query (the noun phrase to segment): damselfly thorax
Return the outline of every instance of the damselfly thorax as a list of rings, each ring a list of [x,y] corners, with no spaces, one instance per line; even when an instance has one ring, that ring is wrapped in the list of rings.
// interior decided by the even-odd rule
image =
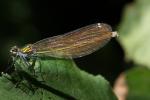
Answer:
[[[30,44],[22,48],[19,48],[15,46],[10,50],[10,53],[15,56],[19,56],[24,58],[30,56],[35,56],[33,55],[40,56],[49,56],[59,58],[76,58],[84,56],[90,54],[104,46],[112,37],[114,37],[118,36],[117,32],[112,32],[112,31],[111,27],[107,24],[101,23],[95,23],[97,24],[92,24],[78,29],[67,33],[62,35],[55,36],[44,39],[32,44]]]

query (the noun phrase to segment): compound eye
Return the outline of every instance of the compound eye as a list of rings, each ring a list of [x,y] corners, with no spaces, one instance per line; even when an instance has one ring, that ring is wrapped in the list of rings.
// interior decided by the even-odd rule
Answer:
[[[18,51],[15,47],[15,49],[10,50],[13,52],[17,52]]]
[[[14,55],[15,54],[17,54],[18,50],[17,46],[15,46],[11,48],[10,53]]]

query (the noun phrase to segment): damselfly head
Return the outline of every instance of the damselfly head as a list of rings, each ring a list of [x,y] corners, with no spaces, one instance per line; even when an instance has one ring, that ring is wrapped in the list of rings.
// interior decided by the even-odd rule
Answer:
[[[11,54],[13,55],[17,55],[17,54],[19,50],[20,49],[16,46],[13,46],[10,51]]]

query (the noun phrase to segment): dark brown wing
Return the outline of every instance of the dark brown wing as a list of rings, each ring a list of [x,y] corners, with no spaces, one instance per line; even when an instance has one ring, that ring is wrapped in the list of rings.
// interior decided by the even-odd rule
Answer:
[[[81,28],[71,32],[65,34],[47,38],[37,42],[33,44],[33,49],[35,49],[37,54],[61,58],[75,58],[87,55],[97,50],[107,43],[112,37],[112,31],[110,26],[106,24],[102,23],[98,23],[96,24],[89,25],[85,27],[83,27]]]

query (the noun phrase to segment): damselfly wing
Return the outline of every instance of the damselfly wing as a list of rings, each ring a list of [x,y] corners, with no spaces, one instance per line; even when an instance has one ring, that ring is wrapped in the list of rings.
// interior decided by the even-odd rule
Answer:
[[[76,58],[84,56],[90,54],[104,46],[112,37],[116,37],[117,36],[117,32],[112,32],[112,31],[111,27],[107,24],[103,23],[95,23],[97,24],[92,24],[78,29],[67,33],[62,35],[55,36],[44,39],[32,44],[28,45],[25,47],[20,49],[16,47],[11,49],[11,53],[19,55],[21,54],[25,55],[24,54],[28,56],[29,55],[44,56],[48,56],[60,58]]]

